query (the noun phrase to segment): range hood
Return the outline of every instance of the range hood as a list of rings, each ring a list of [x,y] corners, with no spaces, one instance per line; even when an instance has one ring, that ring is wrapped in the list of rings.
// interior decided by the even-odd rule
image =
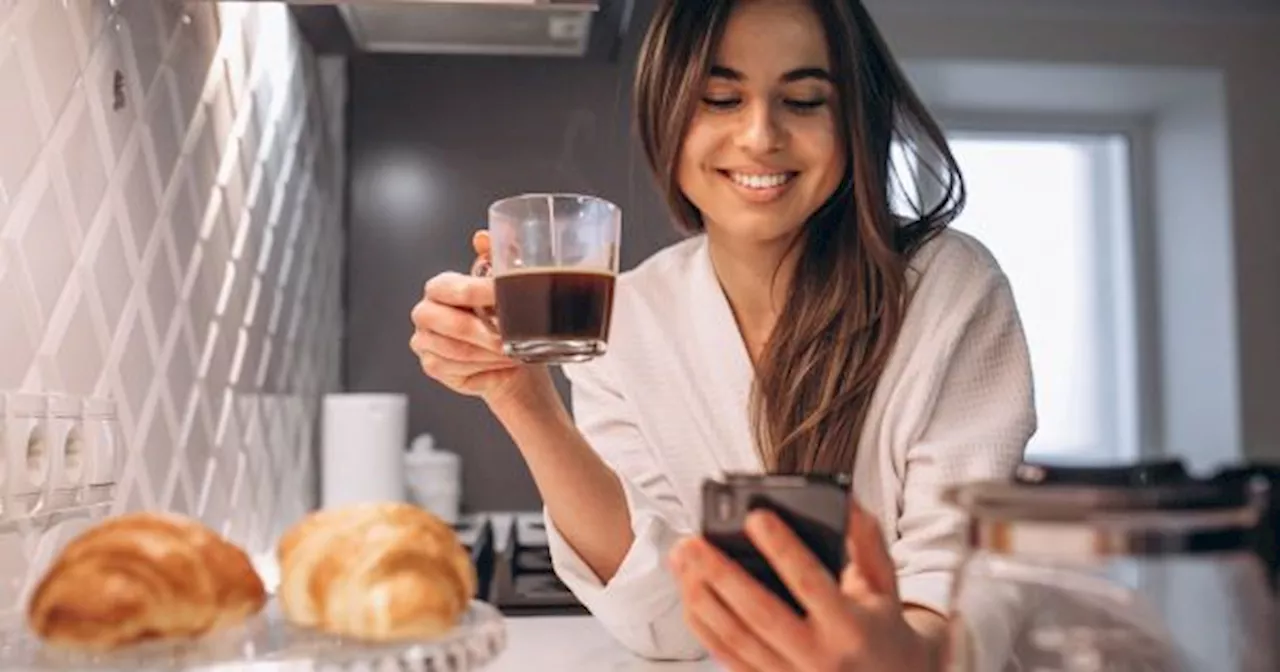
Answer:
[[[325,8],[339,16],[355,49],[372,53],[449,54],[486,54],[491,55],[585,57],[602,50],[613,53],[630,18],[632,0],[283,0],[293,6],[295,14],[317,11],[311,8]]]

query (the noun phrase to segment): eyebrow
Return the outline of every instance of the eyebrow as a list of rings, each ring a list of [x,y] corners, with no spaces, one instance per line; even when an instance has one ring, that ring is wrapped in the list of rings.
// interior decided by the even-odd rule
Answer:
[[[781,80],[788,83],[806,79],[816,79],[829,82],[833,79],[828,71],[820,67],[804,67],[789,71],[781,76]],[[710,77],[735,81],[744,81],[747,77],[742,73],[729,67],[714,65],[710,68]]]

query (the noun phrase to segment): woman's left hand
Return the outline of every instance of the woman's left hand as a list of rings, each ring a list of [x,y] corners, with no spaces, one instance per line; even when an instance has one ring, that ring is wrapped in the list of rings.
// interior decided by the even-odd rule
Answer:
[[[672,550],[671,563],[681,588],[686,621],[713,656],[732,670],[778,672],[801,670],[808,672],[879,670],[922,672],[936,670],[934,647],[907,622],[898,594],[895,570],[875,519],[855,503],[850,512],[848,539],[850,561],[838,583],[778,517],[763,510],[751,513],[746,523],[746,532],[808,614],[799,615],[701,537],[689,537]]]

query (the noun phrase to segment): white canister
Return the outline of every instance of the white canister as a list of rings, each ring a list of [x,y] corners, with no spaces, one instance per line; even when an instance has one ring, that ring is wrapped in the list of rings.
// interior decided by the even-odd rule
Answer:
[[[51,462],[50,475],[50,499],[48,506],[57,508],[69,505],[78,499],[86,477],[84,447],[82,439],[82,402],[79,398],[62,394],[51,394],[47,396],[46,418],[46,439]]]
[[[46,399],[43,395],[23,393],[6,394],[5,413],[4,451],[8,478],[7,495],[12,506],[5,508],[18,515],[31,511],[37,504],[46,491],[51,474],[52,455],[48,440],[48,431],[46,419]]]
[[[323,403],[321,473],[321,507],[326,508],[364,502],[405,501],[405,492],[403,454],[406,441],[407,396],[398,394],[347,393],[326,395]]]
[[[118,483],[123,468],[125,453],[120,431],[115,402],[110,398],[87,398],[83,400],[81,431],[81,437],[84,442],[84,452],[87,457],[87,483],[94,486],[106,486]]]
[[[414,502],[451,524],[456,524],[460,517],[461,489],[461,468],[459,455],[437,449],[431,434],[422,434],[416,438],[404,458],[406,481]]]

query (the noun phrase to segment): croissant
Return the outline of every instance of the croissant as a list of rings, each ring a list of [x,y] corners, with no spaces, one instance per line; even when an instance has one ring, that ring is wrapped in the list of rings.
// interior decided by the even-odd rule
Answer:
[[[277,545],[281,581],[278,594],[284,616],[293,624],[360,639],[382,641],[431,638],[455,627],[476,591],[477,575],[469,557],[450,526],[423,509],[404,503],[368,503],[318,511],[304,518],[287,531]]]
[[[78,535],[65,546],[35,588],[28,606],[28,623],[35,634],[47,642],[75,649],[104,651],[152,639],[193,637],[238,624],[258,612],[267,601],[264,585],[244,552],[195,520],[173,514],[143,512],[114,517]]]

